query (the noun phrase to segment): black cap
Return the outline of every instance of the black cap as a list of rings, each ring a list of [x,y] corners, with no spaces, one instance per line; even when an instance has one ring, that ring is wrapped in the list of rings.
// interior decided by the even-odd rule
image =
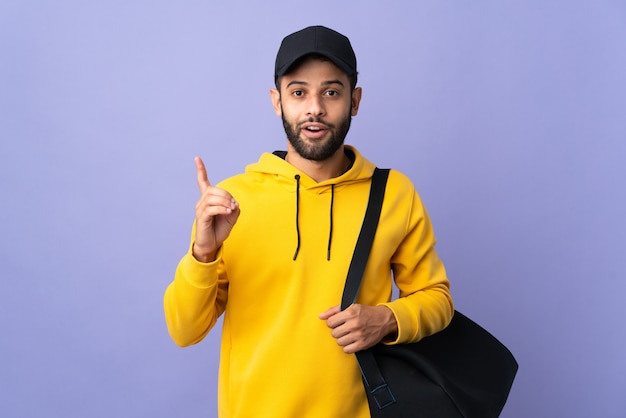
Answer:
[[[321,26],[311,26],[289,35],[284,38],[277,54],[275,66],[275,79],[284,75],[296,61],[305,56],[311,54],[319,54],[329,59],[349,76],[354,76],[357,72],[356,57],[349,40],[347,37],[331,29]]]

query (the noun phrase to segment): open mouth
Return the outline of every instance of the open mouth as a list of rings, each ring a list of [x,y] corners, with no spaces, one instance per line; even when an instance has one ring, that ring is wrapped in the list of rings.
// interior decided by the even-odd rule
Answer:
[[[328,131],[328,127],[322,123],[314,122],[306,123],[301,126],[301,130],[304,132],[306,136],[313,138],[318,138],[324,135]]]

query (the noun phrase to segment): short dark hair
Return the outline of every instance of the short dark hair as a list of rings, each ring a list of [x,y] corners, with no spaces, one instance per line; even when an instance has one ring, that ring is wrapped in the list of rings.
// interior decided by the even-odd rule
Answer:
[[[333,61],[321,54],[312,53],[301,57],[291,65],[287,71],[281,76],[275,76],[275,84],[276,88],[280,91],[280,86],[281,80],[283,76],[288,74],[292,71],[296,69],[302,62],[308,59],[317,59],[323,61],[330,62],[334,65]],[[356,71],[353,75],[347,74],[350,82],[351,91],[355,89],[357,84],[358,78],[358,74]]]

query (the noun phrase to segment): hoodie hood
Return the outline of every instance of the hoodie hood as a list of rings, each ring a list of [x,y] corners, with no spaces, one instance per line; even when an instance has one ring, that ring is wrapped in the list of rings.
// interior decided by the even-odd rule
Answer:
[[[292,188],[296,181],[295,176],[300,175],[300,187],[307,190],[314,189],[327,190],[331,184],[340,187],[355,182],[366,181],[371,179],[375,168],[374,164],[367,160],[352,146],[345,145],[344,148],[347,155],[353,162],[349,169],[340,176],[326,180],[322,182],[317,182],[279,156],[279,152],[273,154],[269,153],[264,153],[256,163],[251,164],[246,167],[246,173],[257,173],[271,175],[275,176],[280,183],[288,188]]]

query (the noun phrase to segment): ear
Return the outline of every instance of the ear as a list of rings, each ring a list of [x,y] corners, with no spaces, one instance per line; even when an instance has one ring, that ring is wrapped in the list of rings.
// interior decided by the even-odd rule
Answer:
[[[351,103],[351,116],[356,116],[358,113],[358,111],[362,95],[362,88],[360,87],[355,87],[352,92]]]
[[[270,91],[270,97],[275,112],[278,117],[282,117],[282,113],[281,100],[280,92],[275,88],[271,88]]]

